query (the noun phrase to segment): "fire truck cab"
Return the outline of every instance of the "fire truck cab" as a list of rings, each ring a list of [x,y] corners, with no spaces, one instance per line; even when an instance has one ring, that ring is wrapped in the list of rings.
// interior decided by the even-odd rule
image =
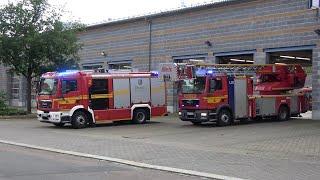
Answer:
[[[177,71],[179,79],[179,118],[183,121],[189,121],[195,124],[199,124],[203,122],[215,121],[218,125],[223,126],[230,125],[236,120],[241,120],[245,121],[256,118],[276,118],[281,121],[289,119],[289,118],[311,110],[311,89],[307,88],[303,88],[305,81],[306,75],[300,65],[286,65],[282,64],[270,65],[185,65],[177,66]]]
[[[161,116],[167,114],[165,82],[158,78],[157,72],[125,72],[103,73],[98,73],[91,71],[68,71],[63,73],[51,72],[46,73],[41,76],[38,90],[37,101],[37,110],[38,120],[42,122],[52,123],[57,126],[63,126],[68,122],[75,128],[84,128],[90,125],[101,123],[125,120],[131,120],[135,123],[140,124],[145,122],[154,116]]]

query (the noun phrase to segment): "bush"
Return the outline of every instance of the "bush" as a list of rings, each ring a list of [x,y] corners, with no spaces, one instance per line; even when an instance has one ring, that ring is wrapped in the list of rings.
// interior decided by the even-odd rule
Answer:
[[[5,116],[22,115],[26,115],[27,113],[27,112],[22,110],[13,108],[8,106],[6,103],[6,96],[4,92],[0,92],[0,116]]]
[[[6,107],[8,108],[4,109],[0,109],[0,116],[7,116],[22,115],[27,115],[27,112],[25,111],[13,108]]]
[[[5,102],[6,102],[6,97],[5,93],[0,91],[0,110],[5,109],[7,106]]]

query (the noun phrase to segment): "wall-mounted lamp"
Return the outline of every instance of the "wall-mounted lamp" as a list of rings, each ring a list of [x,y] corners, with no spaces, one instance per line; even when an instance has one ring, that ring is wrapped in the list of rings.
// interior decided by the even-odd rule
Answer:
[[[104,51],[103,51],[99,54],[101,54],[101,56],[107,57],[107,53]]]
[[[320,29],[316,29],[314,32],[318,35],[320,35]]]
[[[209,41],[205,41],[205,43],[208,47],[212,47],[212,43]]]

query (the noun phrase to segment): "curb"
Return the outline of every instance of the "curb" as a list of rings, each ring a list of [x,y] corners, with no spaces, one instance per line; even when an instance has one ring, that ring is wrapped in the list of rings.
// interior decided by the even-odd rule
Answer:
[[[215,174],[209,173],[190,170],[175,168],[163,166],[154,165],[138,162],[127,160],[109,157],[82,153],[78,152],[68,151],[52,148],[44,147],[33,145],[26,144],[3,140],[0,139],[0,143],[4,144],[17,146],[21,147],[50,152],[69,155],[86,158],[101,160],[127,165],[141,168],[145,168],[154,170],[158,170],[168,172],[181,174],[195,176],[213,179],[222,180],[244,180],[244,179],[233,177],[226,176]]]
[[[37,115],[33,114],[28,114],[30,115],[21,115],[7,116],[0,116],[0,120],[4,120],[15,119],[32,119],[37,118]]]

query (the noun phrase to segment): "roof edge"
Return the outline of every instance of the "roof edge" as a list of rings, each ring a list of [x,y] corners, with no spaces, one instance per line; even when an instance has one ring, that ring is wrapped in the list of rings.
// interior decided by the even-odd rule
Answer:
[[[88,30],[100,28],[106,26],[131,22],[142,20],[150,20],[150,19],[159,17],[163,16],[167,16],[175,14],[183,13],[196,10],[202,10],[202,9],[218,7],[229,5],[235,3],[247,1],[249,0],[222,0],[222,1],[205,4],[183,8],[180,8],[163,12],[156,13],[148,15],[144,15],[131,18],[127,18],[118,20],[101,23],[90,25],[89,25],[84,29]]]

